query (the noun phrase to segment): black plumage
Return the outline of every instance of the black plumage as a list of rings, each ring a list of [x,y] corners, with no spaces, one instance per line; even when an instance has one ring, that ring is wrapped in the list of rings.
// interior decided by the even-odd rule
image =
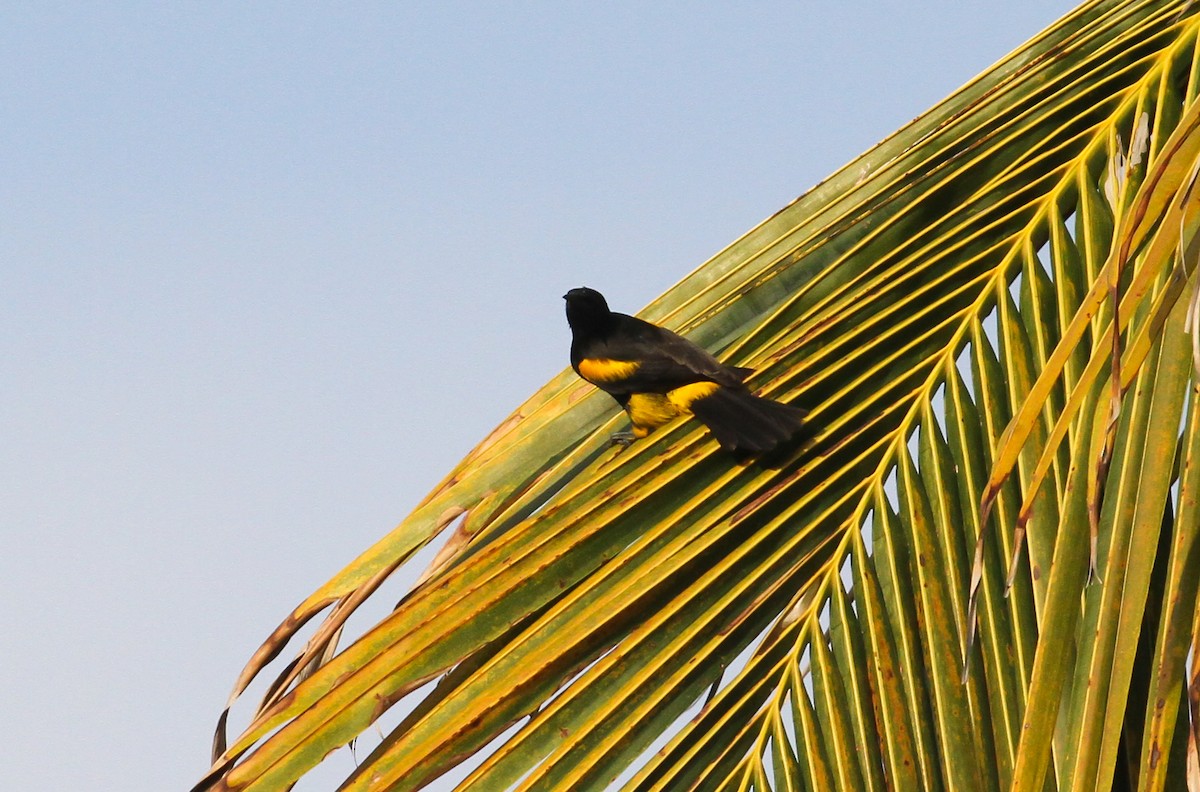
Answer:
[[[723,365],[706,351],[681,336],[643,320],[610,310],[603,295],[589,288],[575,288],[564,295],[568,322],[572,331],[571,366],[583,378],[613,396],[629,416],[633,425],[632,437],[619,437],[624,440],[643,437],[679,414],[693,415],[705,424],[722,447],[733,452],[755,454],[769,452],[801,433],[805,410],[755,395],[743,383],[753,370]]]

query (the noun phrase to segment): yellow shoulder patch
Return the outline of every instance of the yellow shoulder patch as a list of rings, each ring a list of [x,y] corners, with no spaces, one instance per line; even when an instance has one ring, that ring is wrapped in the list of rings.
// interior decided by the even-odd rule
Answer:
[[[607,383],[618,382],[629,377],[638,369],[640,364],[635,361],[622,361],[603,358],[585,358],[578,363],[578,371],[583,378],[594,383]]]

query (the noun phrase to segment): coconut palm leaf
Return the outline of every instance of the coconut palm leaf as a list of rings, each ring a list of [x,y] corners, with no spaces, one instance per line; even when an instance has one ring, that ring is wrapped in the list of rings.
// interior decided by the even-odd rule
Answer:
[[[230,706],[316,615],[324,613],[239,736],[227,745],[223,712],[206,789],[277,790],[387,716],[388,730],[342,788],[416,790],[474,756],[464,789],[601,789],[619,783],[631,789],[1183,789],[1196,755],[1186,659],[1195,642],[1200,432],[1189,328],[1197,256],[1198,9],[1186,2],[1090,2],[731,245],[646,309],[642,315],[696,339],[731,364],[753,367],[752,388],[811,409],[812,438],[780,458],[739,464],[692,422],[676,421],[625,451],[609,447],[606,437],[622,423],[610,402],[567,371],[548,383],[477,448],[397,528],[295,609],[260,648],[237,681]],[[339,650],[346,623],[416,551],[437,537],[437,558],[394,609]]]

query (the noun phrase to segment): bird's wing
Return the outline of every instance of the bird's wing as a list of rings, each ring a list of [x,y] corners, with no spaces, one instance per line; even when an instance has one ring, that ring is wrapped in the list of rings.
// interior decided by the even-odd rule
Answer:
[[[606,339],[607,352],[613,359],[639,362],[638,367],[623,384],[635,393],[639,390],[658,391],[697,381],[707,380],[731,387],[739,385],[751,370],[726,366],[702,348],[673,332],[636,318],[621,315],[617,331]]]

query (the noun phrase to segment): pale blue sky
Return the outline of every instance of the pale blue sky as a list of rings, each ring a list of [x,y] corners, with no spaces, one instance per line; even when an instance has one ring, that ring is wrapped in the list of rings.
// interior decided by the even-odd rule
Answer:
[[[171,790],[188,788],[205,769],[212,725],[243,662],[288,610],[393,525],[489,430],[565,364],[569,340],[559,295],[578,284],[601,289],[617,309],[635,311],[733,239],[1044,28],[1074,4],[1047,0],[919,3],[453,3],[25,3],[0,6],[0,570],[4,784],[11,789]],[[298,789],[328,790],[350,761],[343,762]]]

